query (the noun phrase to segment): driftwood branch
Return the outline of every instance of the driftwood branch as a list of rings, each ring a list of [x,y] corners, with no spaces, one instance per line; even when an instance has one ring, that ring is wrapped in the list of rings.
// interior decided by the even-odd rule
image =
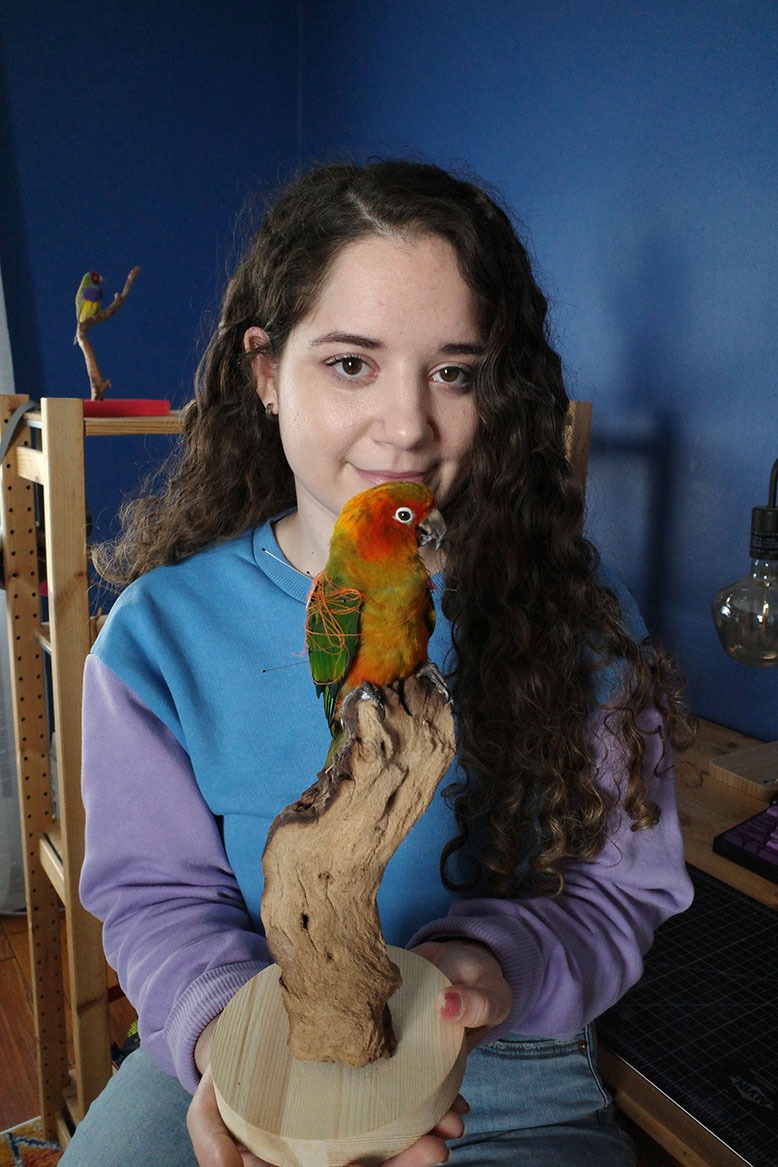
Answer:
[[[128,295],[141,267],[135,266],[128,275],[121,293],[115,293],[113,301],[105,308],[77,324],[75,340],[83,352],[90,383],[91,400],[102,400],[112,383],[103,377],[98,366],[93,347],[87,335],[90,329],[95,325],[111,317],[121,306]]]
[[[281,983],[290,1026],[290,1050],[295,1058],[360,1066],[392,1054],[396,1045],[387,1001],[402,982],[397,968],[388,956],[376,905],[378,887],[389,858],[429,804],[455,753],[453,720],[448,699],[427,677],[415,677],[383,690],[385,712],[357,692],[344,703],[343,718],[348,738],[332,764],[298,802],[283,810],[271,826],[263,858],[265,885],[262,903],[262,917],[271,953],[281,972]]]

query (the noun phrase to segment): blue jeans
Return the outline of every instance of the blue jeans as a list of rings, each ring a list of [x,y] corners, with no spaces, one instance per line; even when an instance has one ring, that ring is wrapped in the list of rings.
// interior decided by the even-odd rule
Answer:
[[[464,1137],[452,1143],[452,1167],[510,1167],[525,1164],[529,1167],[636,1167],[630,1140],[617,1123],[613,1107],[594,1068],[595,1052],[593,1034],[589,1029],[573,1040],[564,1042],[530,1039],[503,1040],[479,1046],[469,1057],[462,1093],[471,1105]],[[60,1162],[65,1167],[197,1167],[185,1123],[190,1096],[175,1079],[157,1069],[141,1049],[129,1056],[84,1118]]]
[[[596,1043],[593,1025],[570,1041],[528,1038],[506,1039],[480,1045],[469,1055],[467,1069],[461,1092],[472,1108],[465,1120],[465,1137],[452,1143],[451,1167],[519,1167],[635,1167],[636,1159],[631,1140],[620,1125],[611,1100],[596,1071]]]

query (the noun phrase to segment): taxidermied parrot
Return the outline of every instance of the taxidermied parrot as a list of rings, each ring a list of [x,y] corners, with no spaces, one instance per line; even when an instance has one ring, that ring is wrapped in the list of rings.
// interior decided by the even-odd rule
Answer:
[[[419,554],[420,547],[432,541],[437,548],[445,533],[445,522],[429,489],[420,483],[402,481],[382,484],[355,495],[343,508],[335,524],[325,568],[314,581],[307,607],[306,638],[312,677],[323,704],[335,747],[340,736],[339,713],[346,694],[364,683],[377,688],[409,677],[428,662],[427,645],[435,623],[431,578]]]
[[[79,286],[75,300],[77,322],[78,326],[85,320],[97,314],[100,309],[103,298],[103,291],[100,285],[103,278],[96,272],[92,271],[85,274]]]

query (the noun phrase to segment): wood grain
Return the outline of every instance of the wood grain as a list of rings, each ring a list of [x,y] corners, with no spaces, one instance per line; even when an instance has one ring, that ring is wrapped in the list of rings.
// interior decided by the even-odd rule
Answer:
[[[751,795],[755,795],[769,802],[778,792],[778,742],[770,742],[740,750],[734,753],[712,758],[710,768],[712,776],[722,783],[732,785]]]
[[[0,949],[0,1032],[3,1036],[3,1051],[0,1060],[0,1130],[35,1116],[38,1108],[38,1089],[34,1027],[29,989],[25,984],[8,938],[3,934]],[[27,945],[26,930],[23,939]]]
[[[712,841],[716,835],[765,809],[764,797],[718,780],[712,772],[711,759],[760,744],[754,738],[702,720],[695,745],[678,762],[677,796],[686,857],[688,862],[773,908],[778,908],[778,885],[713,852]]]
[[[413,953],[390,947],[389,956],[400,970],[404,982],[390,1001],[398,1047],[394,1056],[360,1068],[294,1059],[288,1050],[289,1024],[279,985],[279,968],[271,966],[241,989],[221,1015],[214,1039],[211,1063],[219,1108],[229,1128],[255,1155],[281,1167],[340,1167],[356,1160],[380,1161],[400,1152],[433,1127],[451,1105],[461,1084],[466,1058],[463,1029],[439,1018],[438,994],[449,982],[432,964]]]
[[[341,710],[346,742],[312,787],[294,804],[282,811],[271,825],[262,861],[265,879],[261,913],[270,951],[282,974],[282,987],[290,1024],[292,1053],[298,1058],[362,1066],[393,1053],[395,1042],[387,1003],[399,984],[399,972],[388,957],[375,900],[386,864],[430,802],[454,755],[456,742],[449,698],[428,676],[417,676],[381,690],[381,704],[364,698],[362,689],[352,691]]]

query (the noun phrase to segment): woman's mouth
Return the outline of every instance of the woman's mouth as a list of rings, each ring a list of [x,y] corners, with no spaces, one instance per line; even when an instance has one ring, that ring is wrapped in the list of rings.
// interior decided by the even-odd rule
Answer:
[[[427,479],[427,471],[402,470],[398,471],[382,470],[371,470],[355,467],[358,474],[365,482],[372,486],[390,482],[408,481],[425,484]]]

